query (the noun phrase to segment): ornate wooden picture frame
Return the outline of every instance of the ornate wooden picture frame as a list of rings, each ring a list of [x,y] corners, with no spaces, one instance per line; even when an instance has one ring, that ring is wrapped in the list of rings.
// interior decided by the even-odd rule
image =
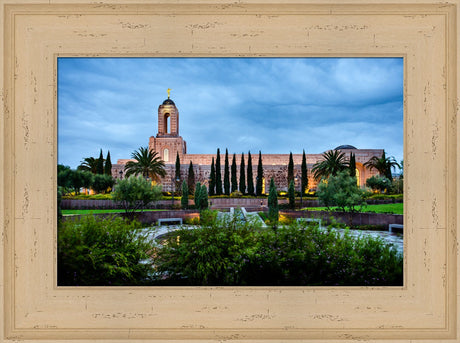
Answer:
[[[3,262],[0,274],[2,314],[0,338],[6,342],[24,340],[54,342],[74,339],[115,341],[126,340],[268,341],[397,340],[429,339],[433,341],[458,340],[460,336],[457,307],[459,297],[458,244],[458,133],[457,129],[459,76],[458,68],[459,2],[450,0],[441,3],[411,0],[396,4],[385,1],[317,2],[310,0],[295,0],[287,4],[253,0],[237,2],[203,0],[151,1],[106,1],[94,3],[79,1],[2,0],[0,10],[2,21],[2,86],[1,149],[0,208]],[[59,56],[323,56],[404,57],[404,164],[405,170],[404,287],[102,287],[56,287],[56,247],[57,81],[56,63]]]

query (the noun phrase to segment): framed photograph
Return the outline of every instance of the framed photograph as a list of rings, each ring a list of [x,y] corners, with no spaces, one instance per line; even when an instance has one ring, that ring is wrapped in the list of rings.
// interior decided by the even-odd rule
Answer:
[[[459,275],[458,232],[458,147],[459,77],[458,66],[459,4],[457,0],[435,3],[408,0],[398,4],[385,1],[323,2],[300,0],[286,4],[260,1],[177,1],[173,3],[158,1],[139,2],[119,1],[92,3],[67,1],[3,0],[0,8],[3,27],[1,38],[2,57],[1,101],[3,105],[1,150],[0,207],[3,263],[0,267],[2,315],[0,323],[1,340],[7,342],[22,340],[55,342],[71,340],[144,341],[293,341],[300,342],[360,340],[406,342],[421,339],[437,342],[458,340],[460,336],[457,308]],[[402,57],[404,68],[404,286],[380,287],[120,287],[65,287],[57,285],[57,73],[58,59],[65,57]]]

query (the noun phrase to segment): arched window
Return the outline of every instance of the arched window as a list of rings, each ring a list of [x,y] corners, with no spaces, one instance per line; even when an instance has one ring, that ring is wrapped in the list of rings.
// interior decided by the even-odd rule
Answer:
[[[356,167],[356,172],[357,186],[360,186],[360,174],[358,169]]]
[[[167,134],[169,133],[170,129],[170,115],[169,113],[165,113],[164,118],[164,133]]]
[[[169,160],[169,149],[164,149],[163,152],[163,160],[166,162],[170,161]]]

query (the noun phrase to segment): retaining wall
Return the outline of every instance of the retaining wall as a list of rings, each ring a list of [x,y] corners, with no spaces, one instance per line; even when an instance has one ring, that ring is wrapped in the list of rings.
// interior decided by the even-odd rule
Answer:
[[[209,202],[213,209],[217,209],[235,207],[256,208],[268,206],[268,200],[265,196],[264,198],[210,198]],[[107,209],[117,209],[122,208],[118,203],[111,200],[79,200],[63,199],[61,202],[61,209],[92,209],[96,208]],[[171,208],[172,200],[161,200],[151,204],[146,208]],[[316,207],[321,206],[317,199],[303,199],[302,204],[305,207]],[[378,204],[393,203],[393,199],[387,199],[383,200],[368,200],[367,204]],[[176,197],[175,196],[174,205],[180,207],[180,198]],[[278,204],[284,204],[288,203],[288,199],[279,199]],[[193,205],[194,201],[190,198],[189,204]],[[296,203],[300,206],[300,199],[296,199]],[[397,202],[402,202],[402,199],[397,199]]]
[[[333,216],[338,221],[350,225],[350,219],[351,221],[351,225],[383,225],[387,226],[390,224],[403,224],[403,215],[372,213],[355,213],[351,214],[339,212],[331,212],[313,211],[309,212],[301,211],[280,211],[280,213],[294,218],[299,218],[303,217],[312,218],[319,218],[323,220],[325,224],[330,224],[330,217]],[[199,211],[193,210],[171,210],[169,211],[151,211],[139,213],[136,213],[136,219],[145,224],[156,224],[157,220],[161,218],[180,218],[184,219],[198,217],[199,215]],[[106,217],[115,215],[125,217],[124,213],[118,214],[94,214],[97,216]],[[80,216],[76,215],[74,216],[63,216],[64,220]],[[249,209],[249,211],[257,211],[261,209],[254,208],[256,209]]]
[[[280,213],[294,218],[299,218],[303,217],[312,218],[319,218],[323,220],[326,224],[330,224],[330,217],[332,216],[338,221],[347,225],[351,225],[355,226],[362,225],[383,225],[387,226],[390,224],[399,224],[403,225],[403,215],[395,214],[373,213],[349,213],[337,212],[315,211],[308,212],[290,211],[280,211]]]

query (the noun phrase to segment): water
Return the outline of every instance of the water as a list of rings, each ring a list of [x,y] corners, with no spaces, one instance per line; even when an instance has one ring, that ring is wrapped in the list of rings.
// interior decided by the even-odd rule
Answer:
[[[363,236],[379,237],[383,239],[387,243],[393,244],[395,248],[396,248],[398,252],[403,253],[403,234],[399,233],[392,232],[386,231],[362,230],[356,230],[350,229],[349,232],[351,235],[357,237],[362,235]],[[344,232],[344,229],[332,229],[340,232]]]

